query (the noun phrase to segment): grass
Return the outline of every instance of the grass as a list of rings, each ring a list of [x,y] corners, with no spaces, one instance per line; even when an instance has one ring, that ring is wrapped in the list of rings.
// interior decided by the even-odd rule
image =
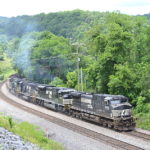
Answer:
[[[56,142],[45,137],[44,132],[38,127],[28,123],[29,122],[26,122],[16,123],[11,117],[0,115],[0,126],[3,127],[8,130],[21,137],[26,141],[28,141],[34,144],[36,144],[36,145],[44,150],[64,150],[62,146]]]
[[[134,116],[138,119],[136,121],[136,126],[137,128],[141,128],[146,130],[150,130],[150,112],[148,113],[139,113]]]
[[[136,107],[133,112],[135,118],[138,118],[134,121],[136,121],[136,126],[137,128],[141,128],[146,130],[150,130],[150,103],[146,103],[145,105],[142,105],[140,111],[137,111]]]

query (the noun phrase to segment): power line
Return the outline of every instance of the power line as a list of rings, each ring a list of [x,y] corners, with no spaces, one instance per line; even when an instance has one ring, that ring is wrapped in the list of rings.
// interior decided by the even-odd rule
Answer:
[[[61,55],[53,56],[42,58],[36,59],[38,58],[29,58],[32,60],[47,60],[53,58],[51,59],[56,58],[57,58],[65,56],[71,56],[67,54],[65,55]],[[73,55],[79,55],[76,53],[70,53]]]

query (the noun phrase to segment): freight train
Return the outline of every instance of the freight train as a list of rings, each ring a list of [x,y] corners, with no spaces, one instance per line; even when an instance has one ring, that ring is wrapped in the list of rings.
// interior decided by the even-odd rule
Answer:
[[[95,122],[103,126],[114,129],[120,131],[133,130],[135,126],[135,123],[132,115],[131,112],[132,107],[128,100],[129,99],[124,96],[120,95],[98,94],[94,94],[83,92],[77,91],[73,89],[60,87],[57,87],[44,84],[34,83],[15,75],[12,75],[9,79],[7,84],[10,91],[10,92],[19,97],[29,102],[57,111],[63,112],[68,114],[68,115],[82,119],[88,120],[91,122]]]

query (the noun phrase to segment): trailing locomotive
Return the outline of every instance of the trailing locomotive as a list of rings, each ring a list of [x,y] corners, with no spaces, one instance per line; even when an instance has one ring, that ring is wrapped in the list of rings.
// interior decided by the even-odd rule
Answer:
[[[58,111],[64,112],[72,116],[77,117],[82,119],[86,119],[97,123],[107,127],[115,129],[121,131],[129,130],[133,130],[135,126],[135,122],[131,114],[132,105],[128,103],[128,99],[124,96],[120,95],[98,94],[93,94],[82,92],[77,91],[73,89],[53,86],[41,84],[31,82],[13,75],[9,79],[7,84],[10,91],[12,93],[22,98],[27,101],[40,105],[44,107]]]

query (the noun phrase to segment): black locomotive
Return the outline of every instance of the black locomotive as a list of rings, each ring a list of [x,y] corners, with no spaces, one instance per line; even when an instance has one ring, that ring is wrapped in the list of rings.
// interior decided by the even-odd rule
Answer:
[[[122,131],[129,130],[133,130],[135,126],[135,122],[131,114],[132,105],[128,103],[128,99],[124,96],[120,95],[98,94],[93,94],[82,92],[77,91],[73,89],[68,88],[58,87],[47,85],[35,83],[30,82],[25,79],[18,77],[14,75],[9,78],[7,85],[11,93],[23,98],[25,100],[42,106],[51,109],[55,109],[53,110],[64,112],[75,117],[92,121],[107,127]]]

